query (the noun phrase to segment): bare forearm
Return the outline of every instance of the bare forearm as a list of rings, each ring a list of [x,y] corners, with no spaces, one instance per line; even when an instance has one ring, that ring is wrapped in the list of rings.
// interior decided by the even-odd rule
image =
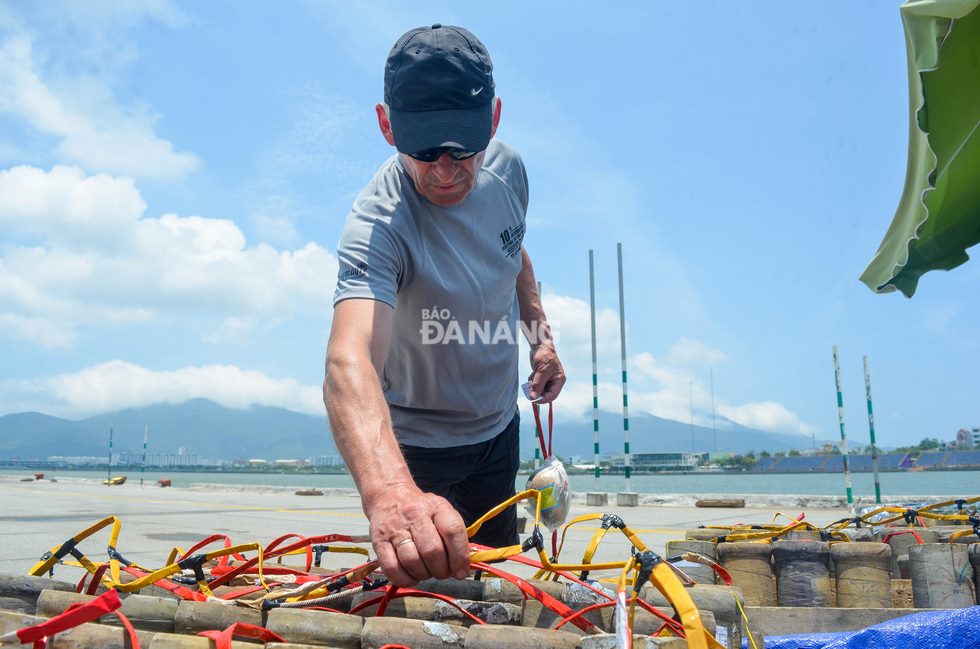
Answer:
[[[341,358],[328,356],[324,389],[324,396],[331,427],[337,447],[355,481],[365,507],[368,508],[387,491],[398,485],[414,485],[393,433],[388,407],[383,397],[375,370],[368,359]]]
[[[522,268],[517,277],[516,286],[521,321],[529,343],[534,346],[543,342],[551,342],[551,334],[538,290],[532,263],[526,250],[522,246]]]

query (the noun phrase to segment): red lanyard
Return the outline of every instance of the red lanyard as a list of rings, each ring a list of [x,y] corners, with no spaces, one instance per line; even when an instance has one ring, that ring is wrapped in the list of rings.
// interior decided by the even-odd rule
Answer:
[[[539,411],[539,405],[536,403],[531,403],[535,421],[537,434],[543,457],[544,460],[552,455],[553,419],[553,411],[551,402],[548,405],[548,438],[546,444]]]

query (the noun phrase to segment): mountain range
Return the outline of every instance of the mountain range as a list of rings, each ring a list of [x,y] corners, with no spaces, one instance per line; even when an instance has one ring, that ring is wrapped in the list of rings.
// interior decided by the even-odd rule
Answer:
[[[0,458],[43,459],[52,456],[106,456],[109,430],[113,429],[113,451],[117,453],[137,453],[142,451],[144,427],[149,431],[148,454],[174,454],[180,446],[200,459],[264,458],[269,460],[337,454],[325,417],[319,417],[268,406],[252,406],[246,409],[231,409],[205,399],[197,399],[178,404],[161,404],[107,413],[79,420],[71,420],[33,412],[0,415]],[[630,416],[630,440],[632,453],[708,451],[716,450],[741,453],[766,451],[775,452],[811,446],[811,439],[801,435],[781,434],[747,428],[720,417],[717,431],[643,413],[635,413]],[[563,456],[580,455],[586,462],[593,458],[593,423],[589,420],[557,423],[554,430],[554,451]],[[600,417],[600,442],[603,455],[622,452],[623,417],[603,412]],[[532,458],[536,439],[533,418],[526,415],[522,421],[522,458]]]

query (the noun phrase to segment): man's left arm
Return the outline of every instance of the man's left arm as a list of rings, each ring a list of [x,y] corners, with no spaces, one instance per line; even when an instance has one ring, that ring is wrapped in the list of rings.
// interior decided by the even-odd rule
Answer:
[[[530,348],[531,374],[529,378],[531,398],[536,400],[540,394],[540,403],[549,403],[558,396],[566,380],[563,368],[556,352],[553,338],[542,305],[531,261],[527,252],[522,245],[522,268],[517,277],[516,286],[521,320]]]

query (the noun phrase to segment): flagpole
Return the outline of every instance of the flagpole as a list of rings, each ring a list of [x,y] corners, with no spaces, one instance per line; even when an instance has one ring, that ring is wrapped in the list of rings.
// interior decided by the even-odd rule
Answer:
[[[622,243],[617,243],[618,272],[619,284],[620,331],[622,358],[622,380],[623,404],[625,471],[625,493],[631,493],[630,482],[632,464],[630,448],[629,431],[627,364],[625,326],[624,289],[623,277]]]
[[[694,414],[693,407],[693,382],[689,380],[690,426],[691,424],[691,444],[692,442],[691,452],[695,454],[695,449],[696,445],[695,440]]]
[[[849,505],[853,503],[853,496],[847,442],[845,427],[844,409],[843,405],[839,361],[838,348],[835,344],[833,348],[834,366],[837,395],[838,410],[841,442],[840,449],[842,454],[844,471],[847,502]]]
[[[709,368],[709,376],[711,392],[712,414],[712,422],[713,444],[714,450],[717,454],[718,448],[716,430],[716,425],[715,406],[713,386],[713,368]]]
[[[594,475],[596,491],[598,491],[601,473],[600,460],[599,418],[598,401],[597,370],[596,316],[594,268],[594,254],[591,248],[589,254],[590,311],[591,319],[591,344],[593,407]]]
[[[870,378],[868,361],[868,357],[864,355],[863,360],[867,403],[872,459],[872,465],[874,480],[876,501],[877,505],[881,503],[881,496],[878,466],[878,452],[876,444]]]
[[[112,449],[113,447],[113,428],[114,427],[110,426],[109,437],[109,453],[107,469],[107,479],[106,483],[110,485],[111,477]]]
[[[148,435],[148,424],[144,430],[144,434],[143,451],[141,465],[141,471],[140,486],[143,486],[145,470],[146,462],[147,439]]]

